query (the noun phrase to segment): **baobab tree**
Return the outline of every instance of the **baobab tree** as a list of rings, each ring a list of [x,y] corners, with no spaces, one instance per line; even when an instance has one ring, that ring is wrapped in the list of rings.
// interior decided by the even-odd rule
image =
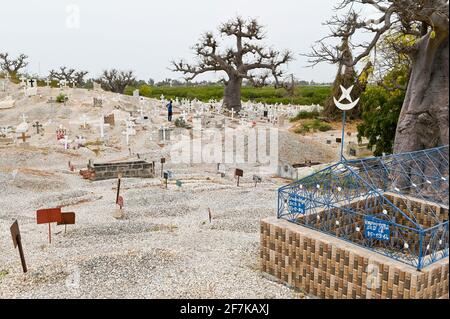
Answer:
[[[19,71],[24,68],[28,65],[28,56],[24,54],[20,54],[17,58],[13,59],[10,58],[9,53],[0,53],[0,68],[11,76],[13,77],[17,77]]]
[[[265,37],[263,28],[256,19],[246,20],[236,16],[236,18],[220,25],[219,30],[220,35],[234,38],[235,44],[235,48],[229,48],[221,50],[219,42],[212,32],[208,32],[204,34],[198,43],[193,47],[198,60],[196,64],[189,64],[184,61],[176,62],[172,62],[173,67],[172,70],[183,73],[188,81],[192,80],[199,75],[208,72],[223,72],[227,76],[221,79],[225,85],[224,96],[224,106],[228,109],[233,109],[238,112],[241,110],[241,91],[242,83],[244,79],[256,85],[260,85],[266,81],[268,74],[274,77],[276,85],[279,83],[279,79],[283,74],[281,67],[292,60],[292,55],[290,51],[280,52],[260,44]]]
[[[449,5],[447,0],[422,0],[418,1],[404,0],[341,0],[340,4],[334,9],[338,11],[345,10],[349,13],[333,18],[329,23],[332,31],[330,37],[341,38],[345,36],[352,36],[361,31],[372,33],[371,39],[367,43],[349,44],[353,48],[358,49],[358,55],[353,58],[351,62],[344,60],[339,49],[328,46],[327,58],[334,63],[343,63],[348,67],[353,67],[371,54],[383,36],[388,33],[412,37],[413,41],[406,43],[397,43],[396,52],[409,55],[411,62],[409,80],[404,101],[397,126],[394,148],[394,153],[413,151],[448,144],[449,140],[449,72]],[[376,18],[366,19],[354,10],[368,6],[378,12]],[[320,46],[326,46],[326,39],[320,41]],[[353,26],[349,29],[349,24]]]
[[[354,100],[360,96],[365,91],[368,81],[373,69],[371,61],[367,61],[365,66],[358,75],[354,62],[354,57],[351,46],[351,37],[355,31],[358,16],[353,12],[345,21],[345,26],[342,25],[343,30],[340,30],[334,33],[334,36],[339,37],[340,43],[337,47],[331,47],[322,41],[319,41],[318,46],[312,48],[312,53],[306,55],[309,59],[311,66],[315,66],[319,63],[326,62],[338,65],[338,70],[332,88],[331,95],[325,100],[323,115],[333,120],[341,114],[340,110],[336,108],[333,97],[339,95],[342,86],[347,88],[354,85],[351,95]],[[348,118],[360,118],[360,108],[355,108],[347,112]],[[333,21],[329,21],[324,24],[333,24]]]
[[[84,77],[90,72],[86,71],[77,71],[74,69],[63,66],[62,68],[61,66],[59,71],[51,70],[49,74],[49,78],[59,80],[64,80],[68,82],[69,83],[75,83],[75,85],[79,87],[84,85],[85,83]]]
[[[97,81],[101,84],[102,88],[108,91],[123,94],[127,86],[133,86],[136,82],[136,78],[133,71],[120,71],[116,69],[110,70],[105,70],[102,75]]]

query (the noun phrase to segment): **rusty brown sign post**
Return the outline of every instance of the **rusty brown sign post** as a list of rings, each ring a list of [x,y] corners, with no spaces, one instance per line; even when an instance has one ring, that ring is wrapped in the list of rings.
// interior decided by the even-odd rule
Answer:
[[[37,220],[37,224],[47,224],[48,222],[49,239],[49,243],[51,243],[51,223],[61,223],[62,219],[61,208],[53,208],[51,209],[45,209],[37,210],[36,213]]]
[[[120,203],[119,202],[120,193],[121,181],[122,175],[120,172],[118,175],[117,193],[116,196],[116,204]]]
[[[26,264],[22,245],[20,231],[17,219],[12,225],[10,228],[10,230],[13,242],[14,248],[18,248],[20,256],[23,272],[25,273],[27,272],[27,268]]]
[[[237,178],[237,184],[238,188],[239,186],[240,177],[243,177],[243,172],[244,174],[243,170],[239,169],[236,169],[235,171],[235,175]]]
[[[66,233],[67,225],[74,225],[75,223],[76,216],[74,212],[64,212],[62,213],[61,214],[62,220],[61,222],[57,222],[57,225],[64,225],[65,227],[64,233]]]

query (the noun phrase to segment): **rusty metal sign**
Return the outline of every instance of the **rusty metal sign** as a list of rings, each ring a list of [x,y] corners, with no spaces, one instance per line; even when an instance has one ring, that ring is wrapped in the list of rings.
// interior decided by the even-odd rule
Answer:
[[[18,223],[17,219],[12,225],[10,228],[12,238],[14,246],[14,248],[17,248],[18,244],[18,241],[20,241],[20,232],[18,224]]]
[[[57,222],[57,225],[74,225],[75,223],[75,218],[76,216],[74,212],[64,212],[62,213],[61,214],[62,220],[61,222]]]
[[[235,175],[237,178],[237,185],[239,188],[240,177],[243,177],[243,173],[244,173],[242,169],[236,169],[235,171]]]
[[[63,225],[65,226],[64,231],[65,234],[67,230],[67,225],[74,225],[75,223],[75,213],[73,212],[63,212],[62,214],[61,212],[62,220],[62,221],[57,223],[57,225]]]
[[[56,222],[57,223],[62,221],[61,210],[61,208],[54,208],[50,209],[47,209],[37,210],[37,224],[43,224]]]
[[[51,223],[55,223],[54,222],[58,223],[62,222],[62,219],[61,208],[54,208],[50,209],[47,209],[37,210],[36,214],[37,218],[37,224],[44,224],[48,223],[48,231],[49,243],[51,243]]]
[[[15,248],[19,247],[18,248],[20,256],[23,272],[25,273],[27,272],[27,268],[25,259],[22,245],[21,240],[20,230],[19,227],[18,222],[16,219],[15,222],[11,225],[10,230],[12,236],[14,247]]]

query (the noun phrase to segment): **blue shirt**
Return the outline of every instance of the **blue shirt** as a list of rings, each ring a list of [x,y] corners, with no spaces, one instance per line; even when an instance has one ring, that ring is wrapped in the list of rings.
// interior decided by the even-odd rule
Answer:
[[[170,113],[174,112],[173,111],[172,107],[172,103],[170,101],[167,105],[168,111]]]

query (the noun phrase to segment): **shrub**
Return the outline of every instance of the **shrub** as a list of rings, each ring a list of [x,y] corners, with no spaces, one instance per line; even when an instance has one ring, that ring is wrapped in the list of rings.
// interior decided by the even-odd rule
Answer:
[[[304,119],[311,119],[316,118],[321,114],[317,111],[308,112],[306,111],[300,111],[295,117],[290,119],[291,122],[293,122]]]
[[[313,119],[315,120],[310,120],[303,123],[293,131],[298,134],[304,134],[313,131],[317,131],[324,132],[328,131],[332,129],[331,125],[318,119]]]
[[[185,119],[180,117],[176,119],[174,123],[176,127],[190,129],[188,128],[192,128],[185,122],[187,121],[183,120]]]
[[[63,93],[60,93],[56,98],[56,102],[59,103],[64,103],[64,102],[68,101],[68,96]]]

